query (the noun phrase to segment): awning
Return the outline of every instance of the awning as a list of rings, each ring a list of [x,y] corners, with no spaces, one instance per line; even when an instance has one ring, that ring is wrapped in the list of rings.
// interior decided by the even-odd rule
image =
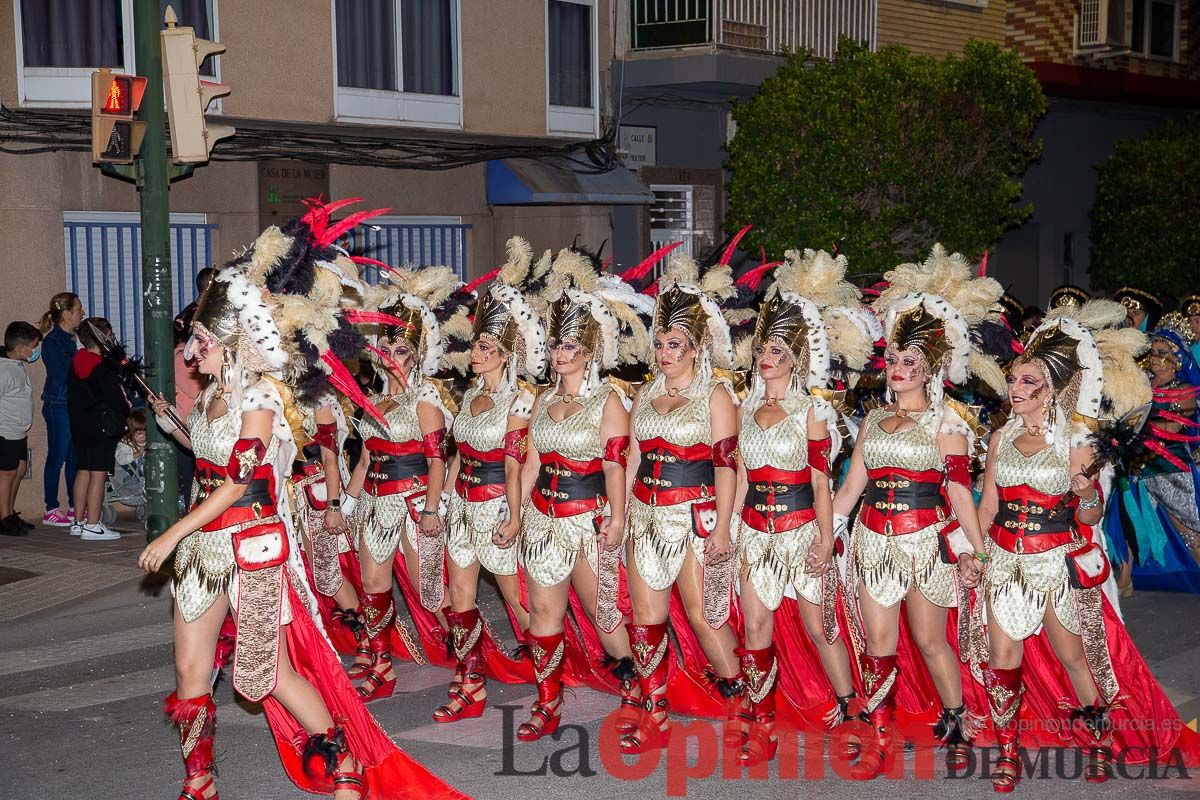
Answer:
[[[487,197],[490,205],[580,205],[649,204],[653,202],[653,194],[630,169],[618,165],[606,172],[591,172],[582,167],[577,167],[565,158],[548,159],[508,159],[490,160],[487,164]]]

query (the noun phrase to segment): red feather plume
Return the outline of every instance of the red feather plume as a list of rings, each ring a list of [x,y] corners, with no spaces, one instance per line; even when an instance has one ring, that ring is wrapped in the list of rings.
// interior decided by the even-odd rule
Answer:
[[[620,276],[627,284],[642,279],[658,263],[672,251],[685,243],[682,241],[677,241],[664,246],[656,250],[634,267],[628,270]]]
[[[344,394],[356,405],[362,408],[385,428],[389,427],[387,421],[366,396],[357,382],[344,365],[332,352],[327,350],[321,354],[322,361],[332,370],[328,378],[329,383]]]
[[[741,240],[753,226],[751,225],[746,225],[733,237],[723,253],[719,262],[720,266],[728,266],[733,254]]]
[[[499,267],[468,283],[463,287],[463,291],[470,293],[475,292],[478,287],[485,283],[494,279],[500,273],[501,269]]]

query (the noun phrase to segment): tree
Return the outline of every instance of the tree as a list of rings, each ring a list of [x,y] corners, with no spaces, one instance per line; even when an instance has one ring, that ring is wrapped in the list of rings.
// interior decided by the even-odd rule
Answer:
[[[738,132],[729,146],[729,229],[754,224],[743,247],[754,253],[762,247],[775,256],[793,247],[839,247],[855,273],[877,273],[926,253],[934,242],[976,258],[1007,229],[1031,215],[1031,205],[1019,203],[1022,189],[1019,178],[1041,149],[1031,134],[1047,106],[1038,80],[1014,53],[988,42],[968,41],[962,56],[951,55],[940,60],[891,45],[873,53],[864,45],[842,38],[835,59],[812,64],[805,53],[793,54],[751,101],[733,107]]]
[[[1193,115],[1163,124],[1143,139],[1119,141],[1105,164],[1101,166],[1096,196],[1090,214],[1092,251],[1089,271],[1092,284],[1098,288],[1115,289],[1128,284],[1164,294],[1183,295],[1197,291],[1197,265],[1200,255],[1200,114]]]

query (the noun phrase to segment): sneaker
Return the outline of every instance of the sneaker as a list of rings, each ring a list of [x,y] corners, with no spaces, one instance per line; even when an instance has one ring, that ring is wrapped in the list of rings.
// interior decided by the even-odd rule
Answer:
[[[28,532],[13,523],[12,516],[0,520],[0,535],[9,536],[21,536],[28,535]]]
[[[115,540],[121,538],[121,534],[117,532],[106,529],[100,524],[94,525],[83,525],[80,539],[87,541],[102,541]]]
[[[55,509],[45,513],[42,521],[44,525],[55,527],[68,527],[72,525],[72,517],[65,515],[61,509]]]
[[[31,532],[35,529],[34,525],[26,521],[20,516],[19,512],[15,512],[12,516],[13,522],[27,532]]]
[[[75,521],[70,527],[69,532],[71,536],[80,536],[82,533],[83,525]]]

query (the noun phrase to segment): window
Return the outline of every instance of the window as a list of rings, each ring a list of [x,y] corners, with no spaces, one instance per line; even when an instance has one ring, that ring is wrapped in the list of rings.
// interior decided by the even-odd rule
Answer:
[[[666,185],[654,184],[649,187],[654,195],[654,201],[650,209],[650,234],[652,250],[677,241],[684,242],[679,252],[692,256],[700,249],[696,245],[697,233],[694,229],[694,208],[693,201],[694,187],[690,185]],[[663,265],[659,264],[654,271],[656,276]]]
[[[547,0],[547,52],[548,132],[553,133],[592,136],[597,134],[598,117],[597,112],[597,55],[598,46],[594,0]]]
[[[350,250],[357,254],[362,254],[394,266],[411,265],[425,266],[438,265],[453,268],[464,280],[468,269],[468,232],[472,226],[463,223],[459,216],[388,216],[372,217],[369,225],[358,228],[351,233]],[[366,280],[372,284],[379,281],[379,268],[368,266],[363,269]]]
[[[372,123],[389,122],[418,124],[433,127],[461,127],[461,101],[459,87],[458,0],[334,0],[334,42],[336,54],[337,118],[344,121]]]
[[[143,355],[143,326],[140,215],[132,212],[63,212],[66,289],[80,296],[89,315],[105,317],[112,324],[116,337],[126,345],[130,354]],[[207,224],[205,214],[171,213],[170,218],[170,248],[172,268],[172,312],[177,313],[196,298],[195,277],[200,269],[213,264],[213,233],[217,226]]]
[[[115,71],[134,72],[133,0],[13,0],[17,31],[18,103],[23,106],[86,108],[90,106],[90,73],[104,66]],[[216,0],[160,0],[162,10],[169,3],[175,8],[180,24],[194,27],[199,38],[216,39]],[[202,74],[218,80],[219,74],[216,59],[208,58],[201,69]]]
[[[1132,51],[1149,57],[1178,60],[1179,36],[1179,0],[1133,0],[1133,13],[1131,47]]]

